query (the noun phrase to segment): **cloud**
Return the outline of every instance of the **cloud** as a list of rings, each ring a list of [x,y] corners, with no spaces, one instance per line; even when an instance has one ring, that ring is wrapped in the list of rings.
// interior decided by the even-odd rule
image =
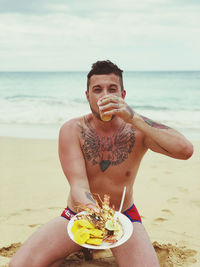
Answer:
[[[8,0],[0,0],[0,12],[3,13],[17,13],[26,14],[38,12],[40,10],[44,10],[44,1],[34,0],[36,1],[17,0],[19,1],[12,0],[6,1]]]
[[[118,1],[109,1],[103,0],[98,2],[90,0],[85,1],[77,0],[76,1],[36,0],[31,3],[24,0],[16,1],[0,1],[1,10],[0,17],[0,59],[3,63],[3,68],[36,69],[68,69],[73,68],[86,69],[95,59],[104,58],[109,58],[122,61],[127,68],[131,70],[133,61],[135,68],[141,68],[145,69],[158,66],[164,68],[181,67],[183,66],[193,68],[198,66],[200,38],[200,23],[199,19],[200,5],[194,1],[162,0],[148,0],[138,1],[132,0]],[[196,53],[196,59],[193,58]],[[190,52],[190,56],[186,55]]]
[[[60,0],[36,0],[32,1],[22,0],[15,1],[17,0],[8,0],[10,1],[4,0],[0,0],[0,13],[15,13],[19,14],[28,15],[32,14],[35,15],[39,15],[53,13],[64,12],[68,10],[68,6],[67,2],[70,3],[70,1]]]
[[[92,16],[101,13],[101,10],[103,10],[110,13],[117,14],[124,12],[128,13],[133,12],[143,12],[151,10],[156,7],[157,8],[163,7],[164,8],[171,8],[175,7],[186,6],[199,5],[199,0],[143,0],[140,1],[136,0],[123,0],[125,1],[117,0],[109,0],[111,1],[103,0],[99,1],[87,0],[84,1],[80,0],[73,1],[67,0],[36,0],[32,1],[22,0],[15,1],[17,0],[0,0],[0,13],[7,13],[32,14],[37,14],[62,13],[67,11],[80,16]]]

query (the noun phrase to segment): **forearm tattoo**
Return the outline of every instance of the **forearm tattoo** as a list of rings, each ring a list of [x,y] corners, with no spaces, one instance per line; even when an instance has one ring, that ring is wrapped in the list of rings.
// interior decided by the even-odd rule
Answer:
[[[144,116],[140,115],[146,123],[152,127],[160,129],[169,129],[171,128],[167,126],[156,122]]]
[[[127,128],[126,123],[122,124],[120,128],[110,137],[106,136],[100,137],[97,132],[93,129],[85,118],[85,127],[79,125],[82,139],[83,141],[82,149],[85,156],[86,160],[90,161],[94,165],[99,164],[101,171],[104,172],[109,166],[113,166],[118,165],[125,161],[128,157],[128,156],[132,151],[135,141],[135,133],[133,128],[129,126]]]
[[[167,126],[156,122],[151,120],[152,119],[149,119],[146,117],[140,115],[146,123],[152,127],[160,129],[169,129],[171,128]],[[161,149],[170,154],[171,154],[170,152],[163,147],[161,146],[157,143],[157,144]]]

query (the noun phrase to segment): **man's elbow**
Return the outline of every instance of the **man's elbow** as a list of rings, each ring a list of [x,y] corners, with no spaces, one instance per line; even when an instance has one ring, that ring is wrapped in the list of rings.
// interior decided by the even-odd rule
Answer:
[[[188,143],[181,146],[180,160],[181,159],[186,160],[190,158],[193,154],[194,151],[193,146],[192,144],[188,142]]]

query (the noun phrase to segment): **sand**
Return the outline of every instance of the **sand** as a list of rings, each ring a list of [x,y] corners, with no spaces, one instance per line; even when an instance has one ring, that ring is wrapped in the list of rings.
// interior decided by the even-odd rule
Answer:
[[[194,142],[195,151],[193,157],[186,161],[172,159],[149,151],[146,155],[143,161],[134,186],[134,196],[136,205],[142,215],[143,221],[159,258],[161,267],[182,266],[200,266],[200,236],[199,232],[200,218],[200,164],[199,160],[200,142]],[[0,267],[7,267],[9,260],[25,239],[34,231],[49,220],[59,215],[66,205],[69,188],[68,184],[61,169],[58,157],[56,140],[40,140],[0,137],[0,209],[1,213],[0,222]],[[70,255],[62,266],[117,266],[110,250],[95,252],[92,261],[85,261],[82,252],[77,253]]]

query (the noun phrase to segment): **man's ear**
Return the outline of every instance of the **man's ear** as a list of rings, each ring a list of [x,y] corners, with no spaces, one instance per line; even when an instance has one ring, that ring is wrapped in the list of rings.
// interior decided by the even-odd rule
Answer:
[[[126,95],[126,90],[122,90],[122,98],[124,99]]]
[[[89,94],[88,90],[84,92],[86,93],[85,94],[88,101],[89,103]]]

